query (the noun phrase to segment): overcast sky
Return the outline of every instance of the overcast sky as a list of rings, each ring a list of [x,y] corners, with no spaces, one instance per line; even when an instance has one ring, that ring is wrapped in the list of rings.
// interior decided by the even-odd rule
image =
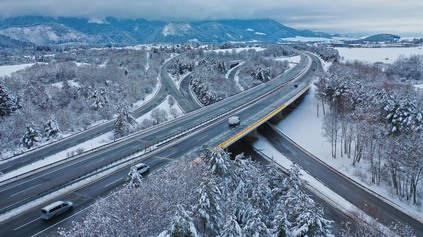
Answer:
[[[206,0],[77,0],[0,0],[0,15],[4,17],[28,15],[61,16],[81,16],[93,18],[103,18],[108,15],[120,18],[144,18],[148,20],[186,20],[190,21],[224,19],[256,19],[270,18],[290,27],[332,33],[393,33],[403,35],[423,35],[423,0],[417,0]]]

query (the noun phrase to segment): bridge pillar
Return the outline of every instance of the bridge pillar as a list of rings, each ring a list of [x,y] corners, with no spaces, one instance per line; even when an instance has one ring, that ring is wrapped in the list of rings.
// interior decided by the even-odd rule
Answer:
[[[258,135],[257,128],[253,130],[246,135],[247,139],[248,137],[251,138],[258,138]]]
[[[282,110],[274,115],[271,119],[273,121],[279,121],[283,119],[284,117],[285,119],[286,113],[284,108],[283,110]]]

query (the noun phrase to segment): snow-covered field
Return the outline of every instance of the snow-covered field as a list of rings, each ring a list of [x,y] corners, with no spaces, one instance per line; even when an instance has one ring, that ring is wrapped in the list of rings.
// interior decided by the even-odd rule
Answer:
[[[314,96],[314,88],[312,88],[310,92],[305,98],[298,108],[297,108],[278,124],[277,123],[277,128],[308,151],[330,166],[359,183],[390,201],[396,203],[401,210],[415,217],[420,220],[423,220],[422,208],[420,207],[409,205],[398,199],[398,197],[390,192],[388,188],[370,184],[370,182],[363,181],[362,178],[367,166],[361,163],[357,164],[354,168],[352,165],[352,160],[345,157],[332,158],[331,153],[331,147],[329,142],[323,137],[321,128],[322,124],[322,111],[319,111],[319,118],[317,115],[316,102]]]
[[[340,56],[343,57],[342,62],[358,60],[369,63],[381,62],[386,63],[393,63],[397,58],[401,56],[408,57],[412,55],[423,54],[423,50],[422,47],[413,47],[405,48],[407,47],[395,48],[355,48],[339,47],[335,47],[339,52]]]
[[[262,51],[266,49],[267,48],[259,47],[240,47],[242,48],[237,48],[233,49],[235,48],[225,49],[221,49],[213,50],[218,53],[219,52],[226,53],[224,52],[229,52],[229,53],[233,50],[234,50],[238,53],[244,50],[251,50]]]
[[[279,39],[282,41],[293,42],[324,42],[328,43],[335,42],[339,42],[345,40],[354,40],[359,38],[345,37],[334,37],[330,38],[316,37],[307,37],[297,36],[295,37],[283,38]]]
[[[33,65],[34,65],[34,63],[30,63],[28,64],[10,65],[0,66],[0,76],[9,76],[14,72],[24,69]]]

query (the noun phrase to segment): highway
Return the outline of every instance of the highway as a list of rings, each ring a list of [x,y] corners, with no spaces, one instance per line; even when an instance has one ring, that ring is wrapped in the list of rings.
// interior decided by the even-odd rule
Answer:
[[[256,118],[257,112],[269,110],[269,105],[279,105],[284,103],[296,93],[292,84],[285,84],[306,69],[306,73],[296,80],[299,87],[308,85],[312,78],[315,70],[319,65],[318,60],[314,57],[309,65],[307,57],[303,57],[299,66],[266,84],[261,85],[236,95],[228,99],[197,110],[177,119],[158,126],[143,132],[133,135],[128,138],[113,144],[106,148],[89,153],[80,158],[62,165],[56,166],[22,179],[2,185],[0,189],[0,197],[2,201],[0,205],[0,213],[3,213],[31,200],[35,197],[44,195],[67,185],[69,180],[73,180],[86,173],[97,169],[136,152],[148,145],[162,140],[172,134],[177,134],[191,127],[202,123],[240,106],[248,102],[249,104],[236,112],[243,121]],[[200,132],[194,133],[193,137],[183,136],[187,140],[176,141],[173,154],[154,154],[158,157],[150,155],[145,157],[145,162],[154,168],[159,157],[166,157],[163,162],[176,158],[192,150],[205,144],[214,146],[238,132],[247,124],[231,129],[227,128],[227,118],[231,114],[227,114],[217,120],[202,127]],[[16,236],[17,231],[36,233],[35,230],[30,230],[33,222],[37,227],[36,221],[29,223],[18,216],[0,224],[2,225],[0,236],[7,232],[9,236]],[[35,208],[24,214],[27,218],[32,212],[32,219],[39,215],[39,208]],[[113,175],[113,180],[118,184],[126,170],[119,174]],[[78,203],[74,212],[81,210]],[[96,187],[101,187],[91,183],[88,187]],[[269,93],[265,98],[261,97],[264,93]],[[100,188],[97,192],[104,192],[104,188]],[[69,199],[77,203],[82,200]],[[115,185],[110,185],[111,189]],[[95,197],[99,195],[91,195]]]
[[[162,82],[162,83],[167,90],[168,93],[173,96],[180,106],[183,111],[186,112],[191,112],[197,109],[201,108],[201,106],[194,101],[191,97],[188,92],[189,91],[180,91],[170,77],[167,71],[168,66],[174,61],[172,60],[168,60],[162,67],[161,73],[160,75]],[[181,88],[188,88],[187,85],[183,84],[183,82],[181,82]]]
[[[75,146],[96,137],[106,133],[112,130],[114,125],[115,120],[111,120],[66,138],[59,140],[55,142],[28,152],[10,160],[11,161],[4,162],[0,164],[0,171],[4,173],[12,171],[29,164],[55,154],[59,152]],[[140,107],[133,110],[132,113],[134,117],[140,117],[154,109],[164,101],[169,93],[177,100],[181,107],[185,112],[189,112],[199,108],[200,107],[191,96],[186,97],[181,87],[181,91],[178,90],[167,72],[168,67],[179,55],[164,63],[160,69],[160,88],[152,99]],[[183,88],[187,87],[185,84]]]
[[[267,124],[263,124],[259,129],[259,134],[263,135],[271,144],[275,148],[292,161],[300,166],[311,175],[319,180],[327,186],[333,191],[351,203],[365,211],[371,216],[377,219],[384,225],[389,226],[394,222],[397,222],[410,225],[414,230],[417,236],[423,236],[423,224],[411,217],[405,214],[394,207],[366,191],[350,180],[324,165],[308,153],[296,146],[286,137]]]

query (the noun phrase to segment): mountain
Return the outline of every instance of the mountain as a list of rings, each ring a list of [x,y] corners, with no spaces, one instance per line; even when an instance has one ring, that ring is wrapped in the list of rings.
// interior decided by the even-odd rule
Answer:
[[[393,42],[398,41],[401,37],[397,35],[389,34],[376,34],[378,35],[373,35],[365,38],[360,41],[369,42]]]
[[[1,35],[0,36],[0,49],[9,48],[26,48],[35,47],[35,45],[33,43],[20,41],[20,40],[13,39],[7,36]]]
[[[254,42],[258,41],[263,42],[277,42],[284,38],[297,36],[308,37],[318,37],[331,38],[329,34],[314,32],[306,30],[297,30],[283,25],[273,20],[227,20],[192,22],[178,22],[148,21],[144,19],[120,19],[109,17],[102,19],[77,18],[69,17],[57,17],[59,18],[30,16],[28,17],[20,17],[8,18],[0,20],[0,35],[13,39],[40,45],[77,44],[87,44],[91,45],[108,44],[126,45],[144,43],[172,43],[195,42],[225,42],[229,41],[242,42]]]

